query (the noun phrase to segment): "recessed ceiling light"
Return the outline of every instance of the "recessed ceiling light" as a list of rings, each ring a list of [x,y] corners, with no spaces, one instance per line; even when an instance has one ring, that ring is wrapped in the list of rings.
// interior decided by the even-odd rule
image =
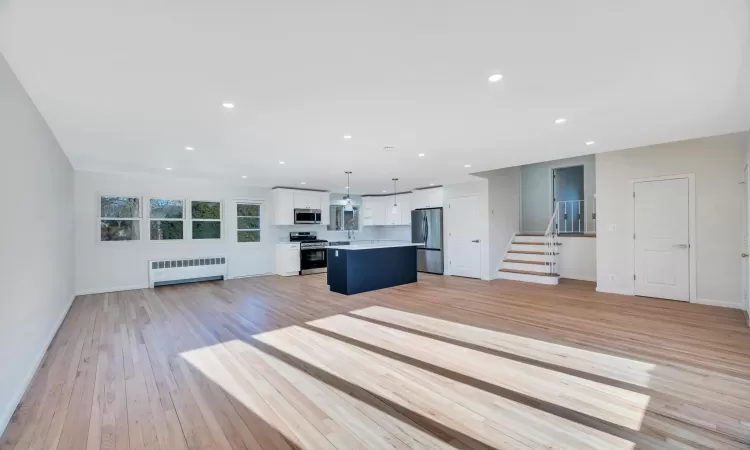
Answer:
[[[187,146],[186,145],[185,150],[189,151],[193,151],[194,149],[195,148],[191,146]]]
[[[470,168],[471,166],[471,164],[465,164],[464,167],[466,168]]]
[[[388,191],[386,190],[381,191],[384,193],[385,193]]]
[[[226,103],[222,103],[222,106],[228,109],[232,109],[236,106],[233,103],[229,102],[224,102]]]
[[[350,135],[344,135],[343,138],[347,140],[352,139],[352,136]]]
[[[495,83],[500,81],[501,79],[502,81],[503,75],[501,74],[492,74],[488,79],[489,82]]]
[[[281,165],[284,165],[286,163],[283,161],[279,161],[280,166]]]
[[[174,170],[170,167],[166,167],[165,170],[170,171]]]
[[[304,185],[307,183],[304,181],[303,181],[299,184]]]
[[[555,120],[556,125],[557,124],[561,124],[566,122],[568,120],[564,118],[559,118]]]
[[[242,178],[245,179],[248,177],[246,175],[242,175],[241,179]]]
[[[423,157],[426,155],[423,153],[419,153],[418,155],[419,157]]]
[[[587,146],[591,146],[595,144],[595,142],[593,141],[589,141],[585,143]]]
[[[435,183],[431,183],[428,185],[433,186],[435,185]]]

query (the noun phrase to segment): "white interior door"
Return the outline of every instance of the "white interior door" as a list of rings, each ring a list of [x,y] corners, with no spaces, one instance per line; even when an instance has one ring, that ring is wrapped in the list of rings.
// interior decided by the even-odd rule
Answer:
[[[634,183],[634,225],[635,253],[634,257],[635,291],[636,295],[686,301],[690,300],[690,256],[689,203],[689,182],[687,178],[640,182]]]
[[[476,278],[481,278],[481,253],[479,219],[479,196],[474,195],[448,199],[444,210],[447,236],[448,264],[448,272],[451,275]]]

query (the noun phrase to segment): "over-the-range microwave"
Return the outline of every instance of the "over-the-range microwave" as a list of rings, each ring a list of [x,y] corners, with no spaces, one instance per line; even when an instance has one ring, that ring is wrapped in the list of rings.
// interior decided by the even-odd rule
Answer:
[[[321,210],[317,209],[294,209],[294,224],[321,224]]]

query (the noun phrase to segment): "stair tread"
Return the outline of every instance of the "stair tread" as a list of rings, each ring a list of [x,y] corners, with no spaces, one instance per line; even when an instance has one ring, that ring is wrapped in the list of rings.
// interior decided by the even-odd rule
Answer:
[[[529,251],[509,250],[508,253],[525,254],[542,255],[546,255],[551,254],[546,252],[530,251]],[[556,256],[559,253],[555,253]]]
[[[499,269],[499,272],[513,273],[518,274],[532,275],[550,277],[559,277],[559,274],[555,273],[544,273],[529,271],[518,270],[512,269]]]
[[[546,235],[543,233],[522,233],[520,234],[516,234],[516,236],[525,237],[542,237]]]
[[[503,262],[512,263],[522,264],[541,265],[549,265],[553,264],[551,262],[537,261],[520,260],[512,259],[504,259]]]
[[[546,245],[546,243],[542,242],[517,242],[515,241],[511,243],[517,245]]]

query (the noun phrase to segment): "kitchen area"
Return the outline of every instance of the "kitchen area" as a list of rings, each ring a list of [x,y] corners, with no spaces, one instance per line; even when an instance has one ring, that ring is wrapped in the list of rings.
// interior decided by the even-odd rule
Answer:
[[[275,274],[282,276],[298,276],[327,273],[329,289],[346,295],[418,281],[416,271],[440,274],[444,272],[443,225],[442,211],[443,195],[441,186],[405,192],[360,196],[280,187],[273,189],[273,224],[279,229],[280,241],[276,245]]]

